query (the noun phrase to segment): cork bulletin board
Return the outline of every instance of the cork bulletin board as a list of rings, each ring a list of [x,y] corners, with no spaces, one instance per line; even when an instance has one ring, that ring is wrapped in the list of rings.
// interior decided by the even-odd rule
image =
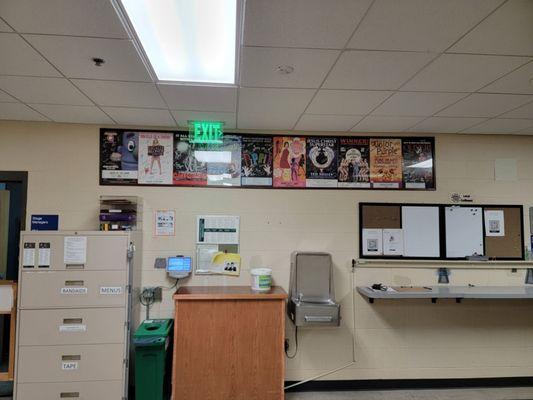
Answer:
[[[467,257],[447,257],[447,248],[446,237],[454,237],[454,232],[446,232],[445,211],[451,207],[481,208],[483,212],[482,224],[483,236],[483,256],[487,256],[491,260],[524,260],[524,222],[523,205],[485,205],[463,204],[377,203],[359,203],[359,258],[397,259],[422,259],[463,260]],[[376,231],[383,230],[384,234],[391,230],[405,230],[404,221],[402,221],[402,208],[415,206],[438,208],[440,216],[434,220],[434,230],[440,232],[433,245],[441,249],[430,257],[405,256],[403,252],[395,255],[385,254],[386,240],[384,235],[382,244],[383,252],[375,255],[363,255],[363,230],[371,230],[374,235]],[[504,211],[504,236],[488,236],[485,227],[485,211]],[[405,235],[403,239],[401,233],[399,240],[409,240]],[[405,241],[402,245],[407,248]],[[453,229],[461,229],[459,226]]]

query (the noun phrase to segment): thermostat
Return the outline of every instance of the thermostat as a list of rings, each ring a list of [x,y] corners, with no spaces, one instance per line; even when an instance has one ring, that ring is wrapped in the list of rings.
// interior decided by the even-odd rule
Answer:
[[[175,278],[184,278],[188,276],[191,272],[192,268],[192,261],[191,257],[181,256],[174,257],[169,257],[167,260],[167,265],[166,270],[169,276]]]

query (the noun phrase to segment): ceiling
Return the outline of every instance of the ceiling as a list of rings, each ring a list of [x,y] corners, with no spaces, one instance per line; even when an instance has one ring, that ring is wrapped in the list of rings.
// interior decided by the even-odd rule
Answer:
[[[533,134],[533,0],[247,0],[244,35],[238,87],[221,87],[166,85],[154,83],[109,0],[1,0],[0,8],[0,119],[173,127],[184,127],[190,119],[225,120],[227,128],[247,129],[360,132],[425,132]],[[291,74],[278,73],[275,67],[288,65],[295,69]],[[107,61],[99,68],[92,63],[93,56]]]

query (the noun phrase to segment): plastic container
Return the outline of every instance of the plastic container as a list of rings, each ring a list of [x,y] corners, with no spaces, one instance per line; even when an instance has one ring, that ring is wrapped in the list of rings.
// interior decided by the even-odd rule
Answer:
[[[252,290],[260,292],[267,292],[271,290],[272,280],[272,269],[268,268],[255,268],[250,270],[251,276],[251,284]]]
[[[168,400],[170,396],[171,373],[172,343],[172,333],[173,319],[154,319],[144,321],[135,332],[133,341],[135,348],[135,400]]]

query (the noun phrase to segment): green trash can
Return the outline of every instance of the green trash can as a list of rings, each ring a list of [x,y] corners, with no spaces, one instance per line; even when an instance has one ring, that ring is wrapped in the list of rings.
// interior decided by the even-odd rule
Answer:
[[[168,400],[170,395],[172,357],[172,335],[173,319],[153,319],[144,321],[135,332],[133,340],[135,348],[135,400]]]

